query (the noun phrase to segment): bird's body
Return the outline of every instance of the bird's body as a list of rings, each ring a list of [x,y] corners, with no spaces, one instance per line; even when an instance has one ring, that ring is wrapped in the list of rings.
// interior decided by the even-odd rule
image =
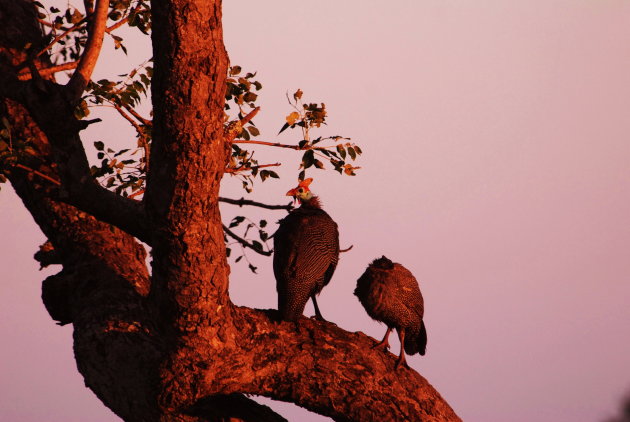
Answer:
[[[291,211],[287,217],[280,221],[278,229],[274,236],[274,253],[273,266],[278,296],[278,309],[283,320],[294,321],[300,317],[309,298],[313,299],[317,319],[323,320],[315,298],[330,281],[335,270],[339,256],[339,238],[337,225],[332,219],[321,207],[318,198],[311,195],[308,190],[309,178],[287,194],[295,193],[302,205],[298,208]],[[298,189],[306,189],[309,195],[299,195]]]
[[[423,319],[424,313],[424,304],[417,280],[406,268],[399,264],[391,261],[384,256],[373,261],[359,279],[354,293],[372,318],[386,324],[388,328],[383,341],[377,345],[388,347],[388,337],[391,330],[395,328],[401,341],[401,350],[396,367],[402,363],[406,364],[404,351],[410,355],[418,353],[424,355],[426,350],[427,336]]]

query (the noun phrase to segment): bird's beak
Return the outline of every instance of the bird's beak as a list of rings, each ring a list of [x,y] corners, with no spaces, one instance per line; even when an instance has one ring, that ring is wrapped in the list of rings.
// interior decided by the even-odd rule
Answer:
[[[294,204],[298,202],[297,193],[297,189],[293,188],[295,189],[292,189],[286,193],[286,196],[290,196],[293,197],[293,202]]]

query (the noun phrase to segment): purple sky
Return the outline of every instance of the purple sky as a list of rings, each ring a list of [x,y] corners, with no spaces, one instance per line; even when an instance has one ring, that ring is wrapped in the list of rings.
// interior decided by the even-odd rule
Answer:
[[[363,148],[358,178],[341,177],[332,172],[309,172],[315,180],[311,186],[340,227],[342,247],[353,244],[319,301],[323,316],[344,328],[380,338],[386,327],[370,320],[352,293],[356,280],[370,260],[383,254],[407,267],[418,277],[425,299],[429,343],[426,356],[408,359],[442,394],[465,421],[599,421],[614,413],[624,392],[630,390],[630,163],[630,3],[621,0],[435,1],[400,1],[394,6],[373,1],[303,3],[226,1],[224,22],[226,42],[232,63],[256,72],[264,86],[260,99],[262,110],[256,120],[264,140],[297,141],[297,133],[274,137],[290,110],[284,94],[302,88],[306,101],[326,102],[330,124],[315,135],[348,135]],[[40,280],[59,269],[39,271],[32,256],[44,238],[6,184],[0,192],[1,281],[0,334],[0,421],[118,421],[84,386],[73,361],[71,327],[56,327],[49,318],[39,298]],[[270,260],[249,254],[260,274],[254,277],[240,264],[232,265],[231,296],[237,304],[268,308],[276,306],[275,288]],[[284,193],[294,185],[299,157],[291,152],[259,149],[257,155],[261,162],[286,162],[278,171],[284,179],[259,184],[252,198],[276,204],[286,201]],[[129,59],[111,53],[100,65],[98,77],[122,72],[151,55],[146,44],[129,42]],[[123,122],[94,125],[85,138],[88,149],[96,139],[120,145],[132,134]],[[327,420],[284,405],[277,407],[287,418],[304,421]],[[226,176],[223,195],[240,197],[239,182]],[[226,219],[236,211],[225,206]],[[264,215],[274,222],[281,214]]]

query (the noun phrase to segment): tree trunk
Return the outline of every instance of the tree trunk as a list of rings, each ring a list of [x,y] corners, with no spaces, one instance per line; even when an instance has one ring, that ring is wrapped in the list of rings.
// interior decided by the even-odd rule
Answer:
[[[104,403],[125,421],[175,421],[236,419],[258,421],[278,421],[284,419],[242,394],[255,394],[291,402],[340,421],[459,421],[452,409],[422,376],[411,370],[394,371],[395,356],[371,349],[374,341],[362,333],[349,333],[330,323],[301,318],[297,323],[279,322],[276,311],[234,307],[227,292],[229,271],[218,204],[219,187],[230,151],[230,137],[224,134],[223,110],[228,62],[222,39],[220,0],[166,0],[154,2],[152,36],[155,64],[152,92],[154,113],[151,164],[143,202],[115,196],[91,181],[79,133],[85,126],[73,116],[74,103],[65,86],[39,78],[33,68],[50,66],[44,54],[31,68],[32,79],[20,82],[15,67],[30,59],[22,49],[26,42],[45,46],[32,5],[28,0],[0,0],[0,113],[10,119],[12,137],[28,140],[35,150],[33,157],[10,170],[10,182],[52,245],[38,256],[42,264],[61,263],[63,271],[43,281],[43,301],[52,317],[62,323],[73,323],[76,363],[87,384]],[[136,237],[152,246],[152,272],[146,270],[146,254]]]

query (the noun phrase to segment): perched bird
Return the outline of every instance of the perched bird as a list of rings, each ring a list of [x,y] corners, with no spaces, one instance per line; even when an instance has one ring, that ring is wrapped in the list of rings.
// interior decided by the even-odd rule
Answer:
[[[388,326],[384,339],[374,347],[383,347],[386,351],[389,347],[388,338],[393,327],[397,330],[401,345],[400,355],[396,363],[396,368],[403,364],[407,367],[405,352],[410,355],[418,353],[423,356],[426,350],[427,336],[425,325],[423,321],[424,307],[423,299],[416,278],[404,267],[398,263],[394,263],[384,256],[373,261],[359,279],[354,293],[371,317],[376,320],[384,323]]]
[[[283,320],[294,321],[300,317],[309,298],[313,300],[317,320],[324,320],[317,304],[316,297],[331,280],[339,259],[339,237],[337,225],[321,207],[318,197],[313,195],[309,188],[312,177],[300,182],[297,187],[287,192],[286,196],[291,196],[302,205],[293,210],[279,222],[279,227],[274,236],[274,254],[273,265],[278,295],[278,309]]]

